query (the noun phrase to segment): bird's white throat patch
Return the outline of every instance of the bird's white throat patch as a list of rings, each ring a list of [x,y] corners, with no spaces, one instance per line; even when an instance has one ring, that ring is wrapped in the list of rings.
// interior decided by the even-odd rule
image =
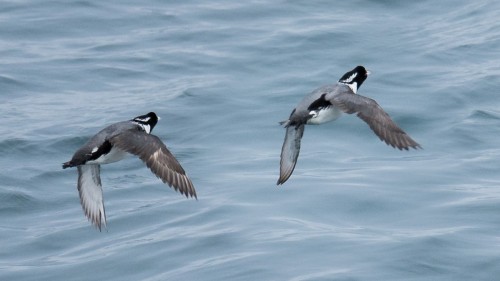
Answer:
[[[138,122],[133,122],[142,128],[147,134],[150,134],[151,130],[151,126],[148,124],[146,124]]]
[[[345,85],[349,87],[354,93],[355,95],[357,92],[358,87],[357,82],[350,83],[340,82],[340,83]]]
[[[140,124],[140,125],[147,134],[150,134],[151,130],[151,126],[148,124]]]

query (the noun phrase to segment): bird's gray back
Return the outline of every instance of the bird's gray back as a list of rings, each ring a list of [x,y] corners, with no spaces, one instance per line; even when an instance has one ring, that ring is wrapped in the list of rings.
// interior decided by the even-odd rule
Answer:
[[[75,165],[79,165],[85,163],[89,158],[95,150],[112,137],[118,134],[127,130],[133,129],[138,126],[129,121],[123,121],[108,126],[103,129],[91,138],[81,147],[76,151],[71,161]]]
[[[310,110],[309,108],[311,104],[320,99],[322,95],[326,94],[328,95],[336,91],[337,85],[334,84],[322,86],[314,90],[303,98],[295,108],[293,112],[290,117],[290,121],[293,123],[305,123],[309,117]]]
[[[344,94],[355,94],[351,88],[347,85],[340,83],[339,83],[331,90],[333,91],[326,92],[325,100],[331,100],[335,95]]]
[[[115,123],[106,127],[100,131],[87,142],[82,148],[85,147],[89,147],[90,149],[101,144],[105,141],[119,133],[128,130],[138,126],[129,121],[123,121],[121,122]]]
[[[309,111],[308,109],[311,104],[320,98],[324,94],[328,94],[334,92],[338,85],[334,84],[332,85],[326,85],[318,88],[313,91],[309,94],[304,97],[301,102],[297,105],[296,110],[297,111]]]

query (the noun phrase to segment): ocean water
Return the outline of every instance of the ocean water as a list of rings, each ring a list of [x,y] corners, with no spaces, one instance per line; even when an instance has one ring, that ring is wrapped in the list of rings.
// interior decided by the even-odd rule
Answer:
[[[0,2],[0,280],[463,280],[500,280],[500,101],[497,89],[500,82],[500,26],[498,1],[295,1],[45,1],[28,0]],[[193,180],[199,200],[187,199],[162,183],[135,157],[101,168],[108,223],[107,231],[98,232],[83,215],[76,188],[76,169],[60,169],[78,147],[104,126],[151,111],[162,117],[153,133],[163,139]],[[332,123],[306,127],[296,171],[285,185],[277,187],[280,151],[285,131],[277,123],[286,118],[303,96],[319,86],[337,81],[342,74],[360,64],[373,72],[357,93],[374,98],[410,136],[422,145],[423,150],[399,151],[383,144],[359,118],[346,115]]]

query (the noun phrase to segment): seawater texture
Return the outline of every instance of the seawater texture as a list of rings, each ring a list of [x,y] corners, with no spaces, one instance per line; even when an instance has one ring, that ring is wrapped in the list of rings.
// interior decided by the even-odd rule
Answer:
[[[500,84],[500,26],[498,1],[189,1],[24,1],[0,2],[0,241],[0,280],[361,280],[500,280],[500,100],[497,89]],[[153,132],[165,141],[193,180],[199,200],[187,199],[163,184],[136,158],[101,167],[108,223],[107,231],[97,232],[83,215],[76,188],[76,169],[60,169],[78,147],[105,125],[154,111],[162,118]],[[324,84],[335,82],[342,74],[361,63],[372,72],[358,93],[375,99],[424,149],[401,152],[385,145],[356,116],[344,116],[332,124],[307,126],[296,171],[284,186],[277,187],[280,151],[285,131],[277,123],[285,119],[304,95]]]

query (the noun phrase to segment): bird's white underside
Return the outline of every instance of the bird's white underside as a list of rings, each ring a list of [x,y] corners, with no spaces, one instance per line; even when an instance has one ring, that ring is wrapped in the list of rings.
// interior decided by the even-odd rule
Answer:
[[[116,162],[121,160],[125,158],[128,154],[128,153],[124,151],[113,146],[109,153],[105,155],[103,155],[96,159],[95,160],[87,161],[87,164],[106,164]]]
[[[317,125],[321,124],[335,120],[340,117],[341,113],[340,109],[334,106],[329,106],[329,107],[321,109],[322,110],[312,110],[309,114],[313,116],[307,121],[307,124]]]

